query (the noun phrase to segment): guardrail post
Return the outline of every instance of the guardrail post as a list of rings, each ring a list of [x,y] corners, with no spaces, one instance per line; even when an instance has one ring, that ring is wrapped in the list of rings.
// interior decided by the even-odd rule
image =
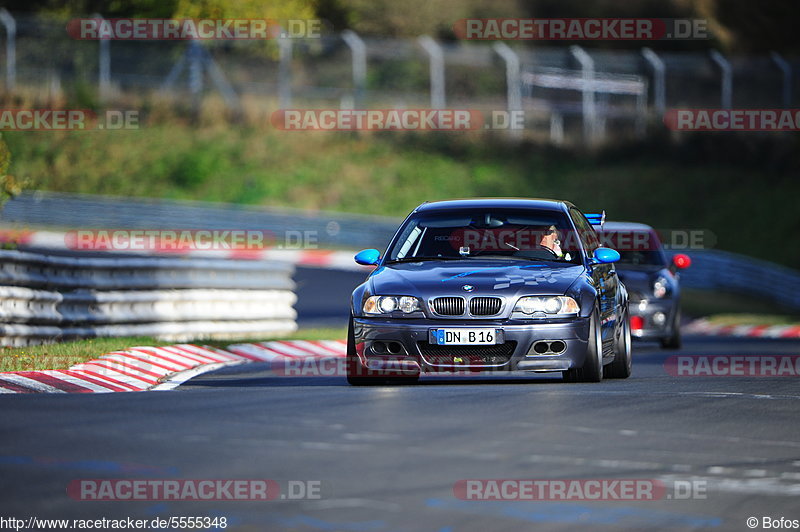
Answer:
[[[659,117],[663,117],[666,110],[665,63],[652,49],[646,47],[641,50],[643,56],[653,70],[654,88],[654,106]]]
[[[717,50],[712,50],[710,53],[713,61],[719,66],[721,73],[721,107],[724,109],[730,109],[732,106],[732,85],[733,81],[732,68],[729,61]]]
[[[784,59],[778,52],[772,51],[770,54],[771,58],[782,72],[783,76],[782,95],[783,103],[783,107],[787,108],[791,107],[792,97],[792,68],[789,62]]]
[[[493,45],[493,49],[504,60],[506,67],[507,101],[507,109],[509,113],[522,110],[522,85],[520,71],[520,62],[518,54],[503,42],[498,42]],[[509,131],[510,136],[514,137],[518,137],[522,134],[521,130],[511,128]]]
[[[433,39],[429,36],[425,35],[418,38],[418,41],[429,57],[431,108],[436,109],[441,109],[445,107],[445,71],[444,56],[440,45]]]
[[[583,98],[582,106],[583,118],[584,139],[588,144],[596,144],[600,132],[595,101],[594,84],[594,62],[590,55],[580,46],[572,45],[569,50],[573,57],[578,61],[581,66],[583,78],[583,86],[582,90]]]
[[[363,108],[366,90],[367,64],[367,51],[365,43],[358,34],[351,30],[345,30],[341,35],[342,39],[351,50],[352,58],[352,71],[354,90],[354,107],[357,109]]]
[[[281,36],[278,40],[279,48],[279,64],[278,75],[279,97],[279,104],[281,109],[287,109],[291,107],[292,103],[291,65],[293,49],[292,40],[285,36],[285,32],[281,29]]]
[[[6,32],[6,91],[11,92],[15,89],[16,73],[16,22],[12,15],[4,8],[0,8],[0,22],[4,25]]]
[[[105,37],[101,37],[98,42],[99,46],[98,65],[98,78],[99,96],[101,101],[106,100],[110,94],[110,39]],[[94,13],[91,18],[99,20],[102,26],[104,18],[101,14]]]

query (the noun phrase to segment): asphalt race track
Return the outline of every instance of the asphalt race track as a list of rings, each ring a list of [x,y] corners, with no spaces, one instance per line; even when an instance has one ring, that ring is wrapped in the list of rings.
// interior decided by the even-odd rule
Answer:
[[[800,388],[792,377],[675,377],[665,369],[665,360],[674,355],[800,355],[800,341],[688,338],[682,351],[662,351],[649,344],[635,344],[634,373],[630,380],[570,385],[555,377],[423,378],[419,386],[348,387],[343,377],[278,377],[265,363],[241,366],[203,375],[172,392],[99,394],[0,396],[0,490],[4,516],[74,519],[226,516],[229,530],[457,531],[466,530],[748,530],[747,517],[800,519]],[[67,486],[75,479],[177,479],[274,479],[286,498],[269,501],[79,501],[67,496]],[[462,500],[454,496],[454,484],[464,479],[513,479],[586,480],[655,479],[667,487],[658,500],[502,501]],[[301,320],[342,319],[337,291],[350,291],[344,275],[321,298],[331,313],[306,314],[307,291],[319,280],[300,283]],[[319,499],[290,500],[299,481],[318,481]]]
[[[577,525],[591,525],[591,530],[744,530],[747,517],[797,518],[800,481],[800,442],[797,416],[799,396],[795,378],[670,377],[662,365],[668,355],[653,348],[638,347],[632,379],[591,384],[565,384],[555,378],[507,379],[426,379],[418,386],[347,387],[343,377],[277,377],[264,365],[252,365],[199,377],[175,392],[56,396],[3,396],[1,468],[4,514],[59,518],[141,517],[214,515],[227,516],[234,530],[574,530]],[[285,491],[290,480],[320,481],[319,500],[252,502],[101,502],[72,500],[65,493],[70,480],[89,478],[275,479]],[[464,501],[453,497],[453,484],[460,479],[646,479],[703,481],[706,499],[641,501],[584,502]],[[797,354],[800,342],[750,341],[689,341],[682,354]]]

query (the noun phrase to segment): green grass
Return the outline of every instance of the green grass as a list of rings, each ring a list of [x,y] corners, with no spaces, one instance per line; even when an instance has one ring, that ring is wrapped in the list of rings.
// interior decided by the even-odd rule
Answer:
[[[0,348],[0,371],[28,371],[54,369],[66,369],[76,364],[93,359],[103,354],[136,346],[154,346],[169,345],[171,342],[161,342],[149,337],[125,337],[121,338],[99,338],[28,347],[12,348]],[[346,339],[346,329],[331,328],[302,329],[290,335],[274,339],[321,340]],[[266,341],[273,339],[261,337],[219,341],[202,341],[196,343],[222,348],[235,343]]]
[[[0,371],[26,371],[52,369],[66,369],[73,365],[93,359],[102,354],[135,346],[157,346],[166,344],[149,337],[129,337],[127,338],[98,338],[43,345],[15,348],[4,347],[0,349]]]

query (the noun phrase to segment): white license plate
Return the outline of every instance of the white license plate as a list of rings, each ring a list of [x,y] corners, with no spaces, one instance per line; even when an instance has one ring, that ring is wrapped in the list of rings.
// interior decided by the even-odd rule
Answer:
[[[502,330],[482,328],[444,328],[430,330],[430,343],[438,345],[494,345],[504,342]]]

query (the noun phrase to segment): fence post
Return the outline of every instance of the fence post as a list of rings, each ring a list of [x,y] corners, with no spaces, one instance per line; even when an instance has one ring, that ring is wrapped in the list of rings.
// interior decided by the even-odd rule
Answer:
[[[556,111],[551,111],[550,122],[550,142],[555,145],[562,145],[564,142],[564,124],[563,115]]]
[[[444,56],[440,45],[429,36],[425,35],[418,38],[418,42],[429,56],[430,68],[430,84],[431,108],[436,109],[441,109],[445,107],[445,71]]]
[[[636,133],[641,136],[646,135],[647,101],[647,86],[645,82],[644,90],[639,94],[637,94],[636,99],[637,117],[635,123]],[[663,114],[659,115],[663,117]]]
[[[772,51],[770,54],[771,58],[782,72],[783,76],[782,97],[783,95],[783,107],[787,108],[791,107],[792,97],[792,68],[789,62],[784,59],[778,52]]]
[[[194,38],[189,42],[188,59],[188,80],[192,103],[192,111],[197,119],[199,116],[203,87],[203,58],[201,46]]]
[[[352,55],[352,72],[354,88],[354,106],[357,110],[363,108],[366,89],[367,63],[367,52],[365,43],[358,34],[351,30],[346,30],[340,35],[351,51]]]
[[[507,99],[507,110],[510,112],[522,110],[522,87],[520,71],[520,63],[519,56],[508,46],[502,42],[496,42],[493,46],[494,51],[504,60],[506,67]],[[510,136],[514,137],[518,137],[522,134],[521,130],[511,128],[509,131]]]
[[[282,29],[281,36],[278,40],[279,48],[279,67],[278,71],[279,103],[281,109],[287,109],[291,107],[292,103],[291,66],[293,47],[291,39],[285,36],[286,34]]]
[[[0,22],[5,26],[6,34],[6,91],[11,92],[15,89],[16,71],[16,22],[12,15],[4,8],[0,8]]]
[[[645,59],[653,70],[654,88],[654,105],[657,113],[662,119],[666,109],[665,66],[664,61],[651,49],[647,47],[640,50]]]
[[[583,118],[584,140],[590,144],[597,143],[599,133],[597,111],[595,103],[594,84],[594,61],[584,49],[574,44],[569,50],[573,57],[578,61],[581,66],[583,77],[583,87],[582,91],[583,97],[582,108]]]
[[[99,96],[101,101],[105,101],[108,97],[110,93],[110,39],[101,37],[99,40],[98,72]],[[96,13],[90,17],[100,21],[101,26],[105,18],[101,15]]]
[[[217,89],[223,97],[228,108],[240,113],[241,107],[237,93],[227,80],[223,72],[216,63],[208,50],[204,48],[202,50],[205,70],[208,74]]]
[[[721,107],[725,109],[730,109],[732,106],[732,69],[729,61],[717,50],[712,50],[710,53],[712,59],[720,68],[722,78],[721,81]]]

